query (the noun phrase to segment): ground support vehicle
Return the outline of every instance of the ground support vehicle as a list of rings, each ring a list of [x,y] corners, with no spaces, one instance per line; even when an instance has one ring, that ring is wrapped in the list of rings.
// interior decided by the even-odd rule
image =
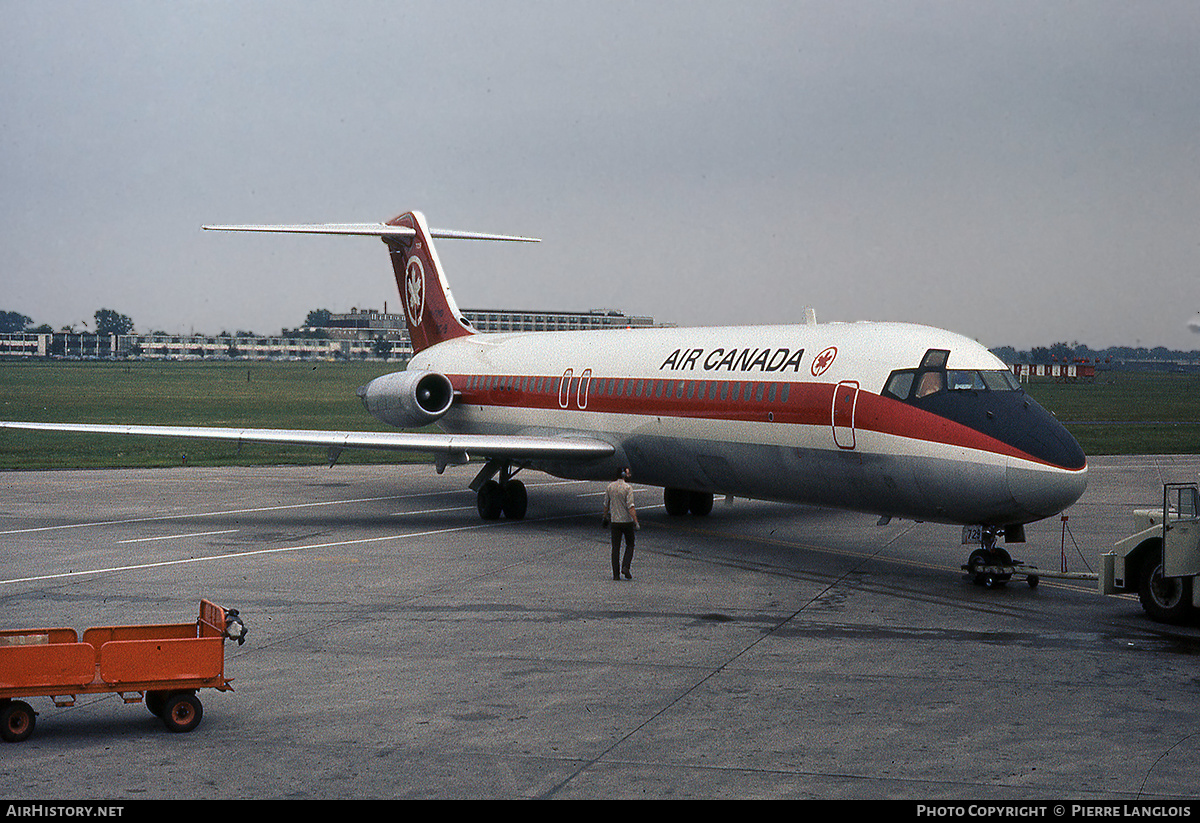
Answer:
[[[1152,619],[1166,623],[1181,623],[1194,619],[1200,606],[1200,589],[1194,580],[1200,573],[1200,491],[1196,482],[1163,484],[1162,508],[1134,511],[1139,530],[1116,544],[1114,550],[1101,555],[1100,593],[1109,595],[1136,591],[1143,608]]]
[[[227,610],[203,599],[195,623],[116,626],[86,629],[81,641],[73,628],[0,630],[0,737],[9,742],[25,741],[33,732],[37,713],[20,697],[49,696],[58,707],[74,706],[78,694],[119,693],[126,703],[142,702],[173,732],[190,732],[200,724],[203,708],[195,693],[202,687],[232,692],[231,679],[224,676],[224,640],[245,641],[245,627],[236,610]]]

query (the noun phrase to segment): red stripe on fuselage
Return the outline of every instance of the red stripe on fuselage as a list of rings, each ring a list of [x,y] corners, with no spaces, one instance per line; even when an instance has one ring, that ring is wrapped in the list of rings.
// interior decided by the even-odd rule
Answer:
[[[581,391],[579,375],[571,377],[569,386],[563,391],[563,376],[451,375],[450,379],[459,395],[458,402],[469,405],[552,411],[571,411],[725,421],[735,421],[832,427],[832,404],[836,384],[756,381],[726,381],[590,377]],[[966,426],[890,398],[859,389],[854,415],[854,429],[987,452],[1049,466],[1054,465]]]

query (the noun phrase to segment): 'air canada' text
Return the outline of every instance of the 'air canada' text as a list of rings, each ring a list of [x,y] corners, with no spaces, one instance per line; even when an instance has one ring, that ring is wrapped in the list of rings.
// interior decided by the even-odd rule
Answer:
[[[707,351],[701,348],[691,349],[677,349],[667,356],[660,368],[676,371],[701,369],[708,371],[754,371],[771,372],[791,370],[798,373],[804,352],[804,348],[793,350],[786,348],[755,348],[731,349],[717,348]]]

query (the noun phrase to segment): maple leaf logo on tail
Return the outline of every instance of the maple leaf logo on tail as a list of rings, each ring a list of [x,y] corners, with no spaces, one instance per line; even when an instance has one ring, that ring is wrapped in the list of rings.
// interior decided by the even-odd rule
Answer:
[[[419,259],[414,257],[409,260],[406,268],[405,287],[405,303],[408,320],[412,326],[420,326],[422,318],[425,299],[425,278],[424,269]]]

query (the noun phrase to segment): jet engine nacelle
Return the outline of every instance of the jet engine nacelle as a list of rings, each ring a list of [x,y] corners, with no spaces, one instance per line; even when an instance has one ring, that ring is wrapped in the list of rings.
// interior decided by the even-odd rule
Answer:
[[[411,428],[425,426],[438,420],[448,411],[453,401],[454,392],[451,382],[444,374],[420,370],[391,373],[377,378],[358,390],[358,394],[370,414],[381,421],[398,427]]]

